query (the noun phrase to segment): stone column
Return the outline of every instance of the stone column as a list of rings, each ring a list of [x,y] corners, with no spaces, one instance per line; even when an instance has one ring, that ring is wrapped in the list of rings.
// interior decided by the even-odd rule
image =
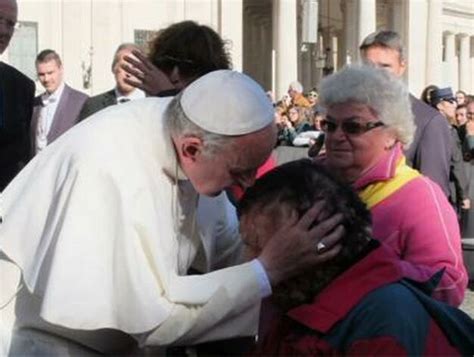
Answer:
[[[458,89],[464,90],[465,91],[470,92],[471,88],[471,79],[472,77],[471,72],[472,70],[470,64],[470,51],[471,53],[470,44],[470,37],[466,34],[460,34],[460,42],[459,65],[459,85]]]
[[[446,82],[454,89],[456,86],[457,79],[457,75],[455,75],[456,64],[455,41],[455,37],[454,33],[450,32],[445,32],[445,55],[447,67],[447,75]],[[441,83],[436,84],[440,85]]]
[[[442,36],[442,26],[441,22],[442,14],[442,2],[438,0],[429,0],[428,7],[427,46],[426,52],[428,55],[426,61],[426,80],[428,84],[441,85],[442,81]]]
[[[227,40],[230,40],[230,44],[233,64],[233,68],[240,71],[243,67],[243,1],[241,0],[227,1],[219,0],[218,5],[219,3],[218,9],[220,10],[219,17],[219,31],[222,37]]]
[[[357,40],[356,44],[357,52],[356,58],[360,59],[358,48],[367,35],[375,31],[376,29],[376,0],[357,0]]]
[[[341,9],[343,13],[344,34],[343,32],[344,42],[343,50],[341,56],[340,66],[351,63],[356,62],[358,54],[358,46],[356,33],[355,29],[357,25],[357,18],[354,16],[356,8],[355,0],[342,0],[341,5]]]
[[[297,44],[297,4],[296,0],[273,0],[273,45],[275,52],[275,62],[276,68],[275,72],[276,90],[276,100],[280,99],[282,95],[286,93],[289,85],[292,81],[297,80],[297,55],[298,51]]]
[[[337,71],[338,67],[338,63],[339,51],[338,53],[339,43],[338,45],[339,40],[336,34],[332,34],[331,37],[331,54],[332,58],[331,59],[331,63],[334,69],[334,71]]]

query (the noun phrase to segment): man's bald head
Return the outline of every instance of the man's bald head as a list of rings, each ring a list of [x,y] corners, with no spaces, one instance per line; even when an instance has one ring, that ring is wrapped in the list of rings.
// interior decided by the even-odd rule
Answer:
[[[18,11],[17,0],[0,0],[0,54],[2,54],[8,46],[14,31],[15,26],[17,21]]]

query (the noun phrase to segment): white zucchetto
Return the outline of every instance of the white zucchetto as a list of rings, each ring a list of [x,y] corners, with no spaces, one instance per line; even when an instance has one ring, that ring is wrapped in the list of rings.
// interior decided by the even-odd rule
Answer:
[[[190,120],[203,129],[213,133],[231,136],[248,134],[262,129],[272,123],[274,119],[274,110],[272,104],[259,84],[245,74],[230,70],[217,70],[209,73],[190,84],[183,92],[180,103],[185,114]]]

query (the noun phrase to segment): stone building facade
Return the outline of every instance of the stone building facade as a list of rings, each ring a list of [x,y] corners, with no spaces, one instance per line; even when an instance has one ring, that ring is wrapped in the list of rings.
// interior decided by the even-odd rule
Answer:
[[[417,96],[427,84],[451,87],[474,93],[474,1],[469,0],[84,0],[19,0],[19,25],[9,48],[2,58],[34,78],[34,59],[37,53],[46,48],[55,49],[63,57],[67,82],[93,95],[113,87],[113,79],[110,69],[113,53],[121,42],[145,43],[158,30],[174,22],[189,19],[211,26],[227,40],[235,69],[244,71],[259,81],[265,89],[274,91],[278,97],[285,93],[290,82],[296,79],[302,82],[306,90],[317,85],[322,77],[347,63],[359,61],[357,46],[367,34],[377,29],[392,29],[400,33],[404,41],[409,65],[405,78],[412,92]]]

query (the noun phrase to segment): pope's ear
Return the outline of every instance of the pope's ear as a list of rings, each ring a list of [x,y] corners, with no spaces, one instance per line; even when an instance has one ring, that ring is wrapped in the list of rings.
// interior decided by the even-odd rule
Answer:
[[[182,159],[187,161],[194,162],[197,160],[198,156],[202,153],[203,149],[203,143],[201,139],[197,137],[190,136],[182,139],[180,146],[180,155]]]

